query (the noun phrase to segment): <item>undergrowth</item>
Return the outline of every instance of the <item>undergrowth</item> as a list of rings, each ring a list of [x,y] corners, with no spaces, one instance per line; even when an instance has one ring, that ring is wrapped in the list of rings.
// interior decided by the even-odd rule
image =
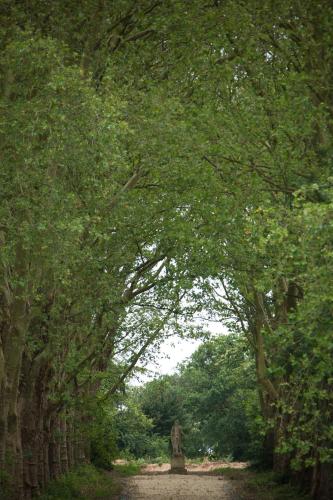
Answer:
[[[40,498],[40,500],[69,500],[73,499],[92,500],[110,498],[111,495],[120,493],[120,489],[113,479],[107,473],[97,469],[91,465],[84,465],[62,476],[58,479],[50,482],[45,491]]]
[[[294,487],[287,483],[281,481],[281,478],[272,471],[256,472],[250,469],[236,469],[228,467],[224,468],[215,469],[214,473],[222,475],[227,478],[233,480],[238,480],[242,483],[239,490],[244,496],[240,496],[249,500],[310,500],[310,497],[304,494]]]
[[[113,468],[115,472],[122,474],[120,475],[129,476],[139,474],[142,466],[142,463],[134,462],[127,462],[129,463],[119,464],[114,464]]]

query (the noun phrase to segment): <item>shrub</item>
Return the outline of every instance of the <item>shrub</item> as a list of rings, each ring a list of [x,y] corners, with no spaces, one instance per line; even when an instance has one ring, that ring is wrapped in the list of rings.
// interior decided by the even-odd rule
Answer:
[[[64,475],[58,479],[50,482],[46,490],[39,500],[69,500],[73,499],[90,500],[95,500],[111,496],[111,494],[116,494],[120,491],[119,487],[110,476],[91,465],[84,465]]]

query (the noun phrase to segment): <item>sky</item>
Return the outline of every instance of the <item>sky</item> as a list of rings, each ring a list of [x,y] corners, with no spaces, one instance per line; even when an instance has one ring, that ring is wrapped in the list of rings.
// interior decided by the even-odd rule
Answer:
[[[139,385],[160,375],[171,374],[175,372],[178,364],[190,357],[203,341],[202,340],[182,339],[176,335],[165,340],[161,345],[159,354],[154,361],[149,362],[146,366],[148,372],[137,379],[132,379],[131,382],[135,385]],[[208,331],[215,335],[229,333],[223,324],[206,320],[202,323]]]
[[[155,363],[151,363],[148,368],[155,371],[159,374],[169,374],[174,372],[178,364],[183,361],[191,355],[198,347],[202,342],[201,340],[180,339],[179,337],[175,336],[174,338],[170,338],[161,345],[160,354]]]

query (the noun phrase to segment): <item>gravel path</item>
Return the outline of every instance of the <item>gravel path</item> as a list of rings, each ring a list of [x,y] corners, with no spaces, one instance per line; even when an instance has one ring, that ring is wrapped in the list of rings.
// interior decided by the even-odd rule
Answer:
[[[244,500],[244,496],[240,492],[238,481],[234,481],[218,475],[214,475],[214,469],[225,467],[236,469],[244,469],[248,464],[243,462],[231,463],[219,461],[215,462],[206,462],[199,464],[186,464],[188,474],[169,474],[170,464],[150,464],[143,467],[140,474],[132,477],[123,478],[122,482],[123,488],[119,500],[211,500]]]
[[[152,500],[189,500],[193,499],[200,500],[234,500],[237,498],[231,481],[217,476],[201,475],[192,475],[164,474],[156,475],[138,475],[127,479],[124,491],[121,496],[121,500],[135,500],[139,499]]]

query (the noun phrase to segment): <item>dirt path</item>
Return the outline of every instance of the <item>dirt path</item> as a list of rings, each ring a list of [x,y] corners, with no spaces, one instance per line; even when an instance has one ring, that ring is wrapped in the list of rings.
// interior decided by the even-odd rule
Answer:
[[[184,475],[174,474],[168,474],[168,464],[146,466],[140,475],[133,476],[124,480],[124,488],[120,500],[137,500],[141,499],[150,500],[189,500],[193,499],[198,500],[240,500],[240,497],[236,490],[236,486],[234,482],[221,476],[213,475],[213,470],[226,464],[217,463],[215,464],[206,464],[187,466],[188,474]],[[234,468],[242,468],[247,464],[233,464]]]
[[[144,475],[134,476],[128,480],[121,498],[123,500],[134,500],[139,499],[154,500],[189,500],[193,499],[202,500],[216,500],[220,499],[225,500],[236,500],[236,493],[231,481],[216,476],[194,475],[184,475],[166,474],[164,475]]]

